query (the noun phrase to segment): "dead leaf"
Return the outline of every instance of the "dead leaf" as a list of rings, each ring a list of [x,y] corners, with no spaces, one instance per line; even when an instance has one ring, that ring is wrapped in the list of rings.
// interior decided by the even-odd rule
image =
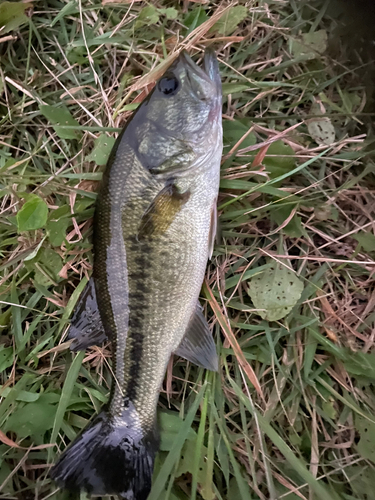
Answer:
[[[0,430],[0,441],[10,447],[13,448],[21,449],[22,447],[15,442],[8,438],[5,433]]]
[[[338,343],[339,341],[338,336],[330,329],[324,326],[324,329],[326,333],[328,338],[335,343]]]
[[[306,121],[308,131],[310,135],[315,142],[320,145],[330,145],[335,142],[336,138],[335,128],[328,117],[319,117],[307,120]]]
[[[264,146],[263,146],[256,155],[254,159],[252,164],[252,168],[261,165],[266,155],[268,149],[270,145],[268,144]]]
[[[4,444],[12,448],[14,448],[32,451],[35,450],[39,450],[44,449],[49,447],[53,447],[56,445],[54,444],[48,444],[40,445],[33,447],[23,447],[19,445],[14,441],[7,437],[5,433],[4,432],[0,430],[0,441]]]

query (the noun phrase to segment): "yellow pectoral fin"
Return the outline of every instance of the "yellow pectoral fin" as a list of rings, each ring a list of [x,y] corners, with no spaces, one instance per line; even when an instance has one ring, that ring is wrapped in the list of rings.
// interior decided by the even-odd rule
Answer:
[[[145,238],[158,235],[164,234],[170,226],[183,206],[190,199],[190,192],[189,190],[183,193],[179,192],[177,187],[173,184],[167,184],[156,196],[147,209],[142,217],[138,232],[138,240],[140,241]]]

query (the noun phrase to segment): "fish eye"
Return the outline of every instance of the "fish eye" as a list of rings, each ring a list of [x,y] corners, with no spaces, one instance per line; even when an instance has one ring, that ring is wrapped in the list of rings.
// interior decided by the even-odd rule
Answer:
[[[158,88],[164,95],[169,96],[175,95],[179,89],[180,85],[179,80],[173,75],[167,75],[160,80],[158,84]]]

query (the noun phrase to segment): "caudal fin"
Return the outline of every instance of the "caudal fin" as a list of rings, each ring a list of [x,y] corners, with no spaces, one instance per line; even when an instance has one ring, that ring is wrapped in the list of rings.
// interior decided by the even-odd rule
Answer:
[[[51,470],[50,475],[60,487],[75,492],[82,490],[94,495],[116,495],[127,500],[146,500],[151,488],[154,459],[158,445],[154,432],[146,434],[140,428],[134,407],[125,409],[122,416],[111,417],[107,412],[101,412],[64,452]]]

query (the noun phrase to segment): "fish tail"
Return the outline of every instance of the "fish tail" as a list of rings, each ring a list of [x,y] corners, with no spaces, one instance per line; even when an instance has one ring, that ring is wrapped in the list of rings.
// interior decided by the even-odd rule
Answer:
[[[84,430],[63,453],[51,470],[50,475],[55,480],[59,487],[75,492],[82,490],[94,495],[117,495],[121,498],[128,500],[146,500],[151,488],[151,483],[155,456],[158,446],[156,427],[147,433],[142,430],[137,413],[132,404],[132,408],[126,408],[121,416],[111,416],[108,412],[102,411]]]

